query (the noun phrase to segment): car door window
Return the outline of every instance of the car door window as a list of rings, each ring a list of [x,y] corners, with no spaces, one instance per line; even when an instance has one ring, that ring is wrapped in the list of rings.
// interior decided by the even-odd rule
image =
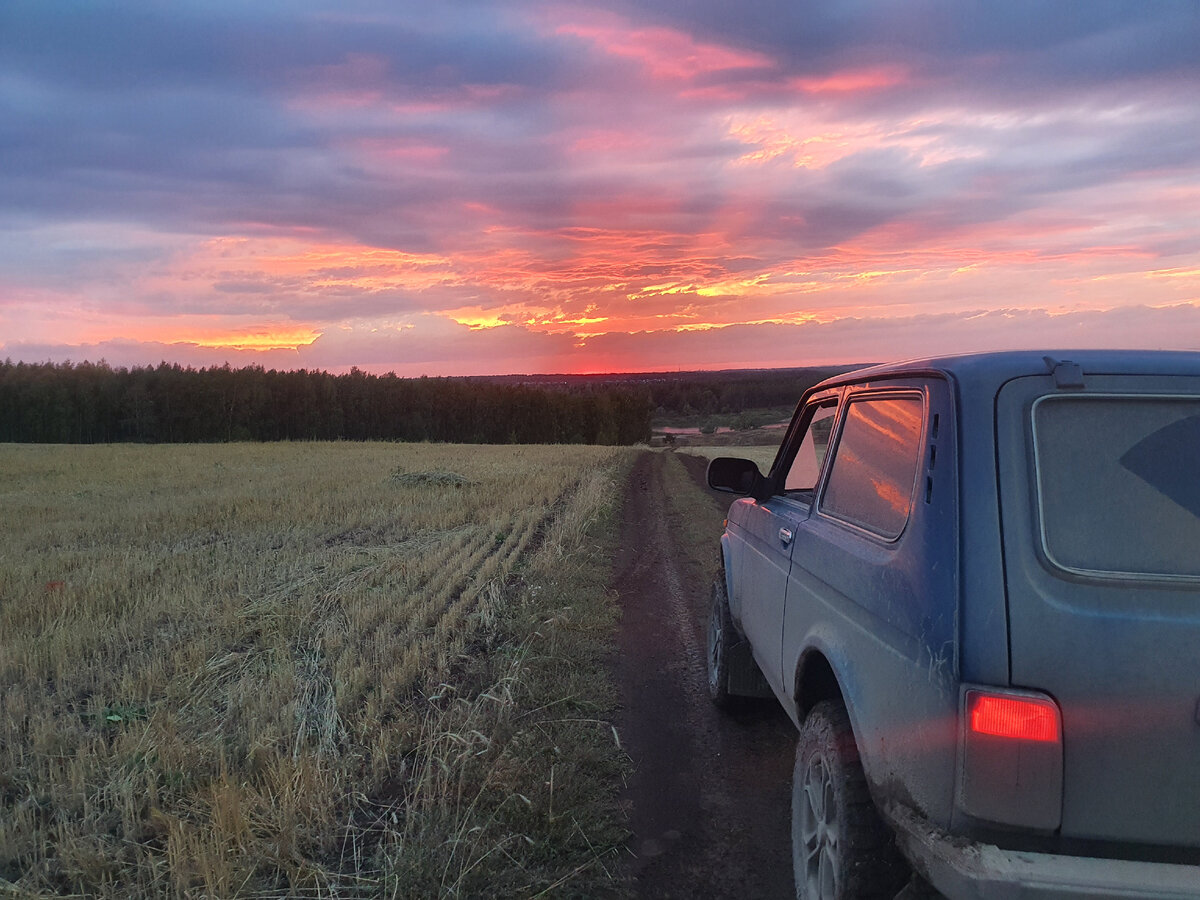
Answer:
[[[818,406],[811,417],[806,433],[787,473],[784,488],[786,492],[797,494],[802,499],[806,499],[811,502],[826,455],[836,414],[836,400],[830,400]]]
[[[923,395],[914,393],[877,398],[867,397],[851,401],[846,408],[845,420],[821,501],[821,512],[873,532],[889,540],[897,538],[903,531],[909,515],[920,455],[924,408]]]

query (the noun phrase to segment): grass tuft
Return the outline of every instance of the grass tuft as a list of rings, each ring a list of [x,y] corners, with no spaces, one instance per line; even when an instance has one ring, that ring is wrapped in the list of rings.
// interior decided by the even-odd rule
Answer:
[[[458,487],[476,485],[474,481],[456,473],[443,471],[419,472],[407,472],[401,469],[396,469],[390,478],[394,483],[405,486],[449,486]]]

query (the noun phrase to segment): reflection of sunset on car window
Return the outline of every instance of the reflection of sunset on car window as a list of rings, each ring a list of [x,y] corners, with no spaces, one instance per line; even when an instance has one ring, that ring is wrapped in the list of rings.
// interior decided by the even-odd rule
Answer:
[[[870,482],[878,497],[900,516],[905,515],[911,496],[911,492],[906,493],[901,491],[899,487],[893,483],[880,478],[871,478]]]
[[[878,402],[865,405],[857,412],[873,432],[877,433],[879,441],[889,442],[895,445],[903,445],[911,442],[913,434],[919,429],[921,422],[921,407],[919,403],[906,402],[902,403],[888,403]]]
[[[919,395],[856,400],[850,403],[822,503],[823,510],[889,537],[896,537],[903,529],[911,499],[920,447],[920,432],[923,414],[923,403]]]

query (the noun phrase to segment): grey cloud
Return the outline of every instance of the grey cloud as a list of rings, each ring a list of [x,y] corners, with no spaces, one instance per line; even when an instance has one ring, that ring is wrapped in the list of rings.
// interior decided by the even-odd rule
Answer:
[[[787,73],[819,75],[833,67],[847,68],[886,64],[906,65],[927,80],[950,80],[995,94],[1009,92],[1041,94],[1091,84],[1113,84],[1158,73],[1198,72],[1200,61],[1194,47],[1200,44],[1200,12],[1193,3],[1145,3],[1138,0],[1097,0],[1085,3],[1060,3],[1032,0],[996,3],[985,0],[863,0],[761,0],[748,4],[731,4],[721,0],[704,0],[682,4],[668,0],[616,0],[607,4],[636,20],[647,20],[770,55]]]
[[[0,345],[0,357],[18,359],[30,362],[104,362],[115,368],[158,365],[161,361],[196,367],[217,366],[227,363],[234,366],[261,364],[281,368],[300,368],[298,353],[290,350],[245,351],[228,348],[209,348],[186,342],[164,343],[116,339],[92,343],[66,345],[15,341]]]
[[[358,289],[351,287],[333,287],[325,288],[297,287],[293,281],[264,288],[254,282],[233,283],[220,282],[214,285],[214,292],[184,295],[159,292],[124,301],[118,311],[128,315],[149,315],[260,316],[276,322],[302,322],[306,324],[331,324],[349,320],[382,318],[465,305],[452,290],[427,294],[390,289]]]
[[[31,107],[9,91],[13,112],[0,127],[6,162],[2,184],[12,205],[43,214],[136,219],[178,230],[218,231],[241,222],[270,221],[282,227],[312,227],[388,246],[433,250],[446,230],[459,239],[444,210],[468,201],[490,204],[503,220],[539,230],[579,224],[581,207],[601,198],[671,196],[671,216],[640,214],[633,205],[622,225],[689,231],[719,212],[739,185],[710,185],[698,163],[720,162],[739,150],[727,144],[662,141],[670,156],[651,148],[638,165],[603,175],[577,170],[560,145],[565,123],[646,123],[650,135],[665,138],[687,120],[687,110],[668,111],[659,96],[595,84],[587,106],[550,109],[544,103],[573,64],[553,42],[486,28],[496,17],[478,5],[462,34],[448,22],[319,21],[269,5],[257,13],[195,7],[170,15],[160,7],[67,13],[53,4],[16,4],[4,64],[43,79],[41,101]],[[821,223],[810,245],[825,246],[919,206],[914,165],[860,153],[819,197],[807,192],[796,204],[779,196],[761,218],[768,235],[781,206],[795,205],[809,223]],[[307,87],[409,90],[437,97],[470,83],[523,83],[536,91],[513,106],[501,98],[477,109],[359,121],[352,112],[319,124],[280,107],[270,90],[297,82]],[[445,172],[369,173],[333,144],[354,137],[410,138],[449,147]],[[872,27],[904,18],[889,4],[851,8],[824,4],[805,10],[803,27],[834,42],[862,39],[855,27],[866,24],[867,40],[855,46],[872,48]],[[1061,184],[1111,177],[1114,169],[1145,163],[1117,146],[1104,158],[1046,172],[1045,182]],[[1022,44],[1018,33],[1005,38],[1022,50],[1044,46],[1055,33],[1062,42],[1081,31],[1049,24]],[[973,18],[941,9],[949,37],[971,46]],[[1182,127],[1171,142],[1149,142],[1166,162],[1186,154],[1193,129]],[[387,63],[382,72],[338,68],[351,56],[378,52]],[[1043,189],[1036,176],[1010,167],[1009,188]],[[106,96],[96,97],[95,87],[137,65],[143,67]],[[999,26],[980,33],[1005,35]],[[79,66],[76,81],[63,81]]]
[[[216,292],[232,294],[265,294],[273,292],[275,288],[267,281],[220,281],[213,283],[212,287]]]
[[[372,89],[399,102],[452,99],[473,85],[523,85],[535,91],[563,82],[559,45],[510,30],[500,33],[488,26],[499,14],[477,4],[469,19],[421,23],[310,17],[274,4],[230,7],[94,6],[14,2],[0,10],[0,187],[9,206],[51,216],[136,219],[183,230],[220,229],[232,223],[264,221],[354,234],[359,227],[390,236],[393,243],[421,244],[421,228],[384,227],[382,220],[453,198],[459,184],[414,172],[412,177],[363,172],[337,143],[358,138],[416,138],[450,146],[459,174],[548,170],[554,160],[537,157],[537,108],[506,109],[503,97],[478,100],[474,123],[459,114],[392,115],[388,120],[316,120],[282,103],[318,90]],[[378,55],[383,68],[357,72],[354,59]],[[480,131],[492,133],[490,145],[474,137]]]
[[[418,91],[456,90],[465,83],[539,85],[568,71],[555,45],[527,39],[505,26],[500,7],[478,3],[398,8],[392,4],[346,3],[332,16],[328,4],[278,3],[75,4],[45,0],[8,0],[0,13],[0,55],[5,69],[23,72],[43,81],[92,92],[205,87],[240,90],[250,87],[288,90],[320,73],[322,87],[347,89],[401,86]],[[347,63],[349,52],[385,60],[384,80],[363,81]]]

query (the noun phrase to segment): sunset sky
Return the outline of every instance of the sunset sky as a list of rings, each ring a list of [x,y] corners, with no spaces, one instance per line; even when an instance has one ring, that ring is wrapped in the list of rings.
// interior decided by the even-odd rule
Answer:
[[[246,365],[439,375],[664,370],[844,363],[993,348],[1148,347],[1200,349],[1200,4],[1193,2],[1030,2],[637,0],[329,3],[280,0],[180,2],[5,0],[0,5],[0,359]]]

